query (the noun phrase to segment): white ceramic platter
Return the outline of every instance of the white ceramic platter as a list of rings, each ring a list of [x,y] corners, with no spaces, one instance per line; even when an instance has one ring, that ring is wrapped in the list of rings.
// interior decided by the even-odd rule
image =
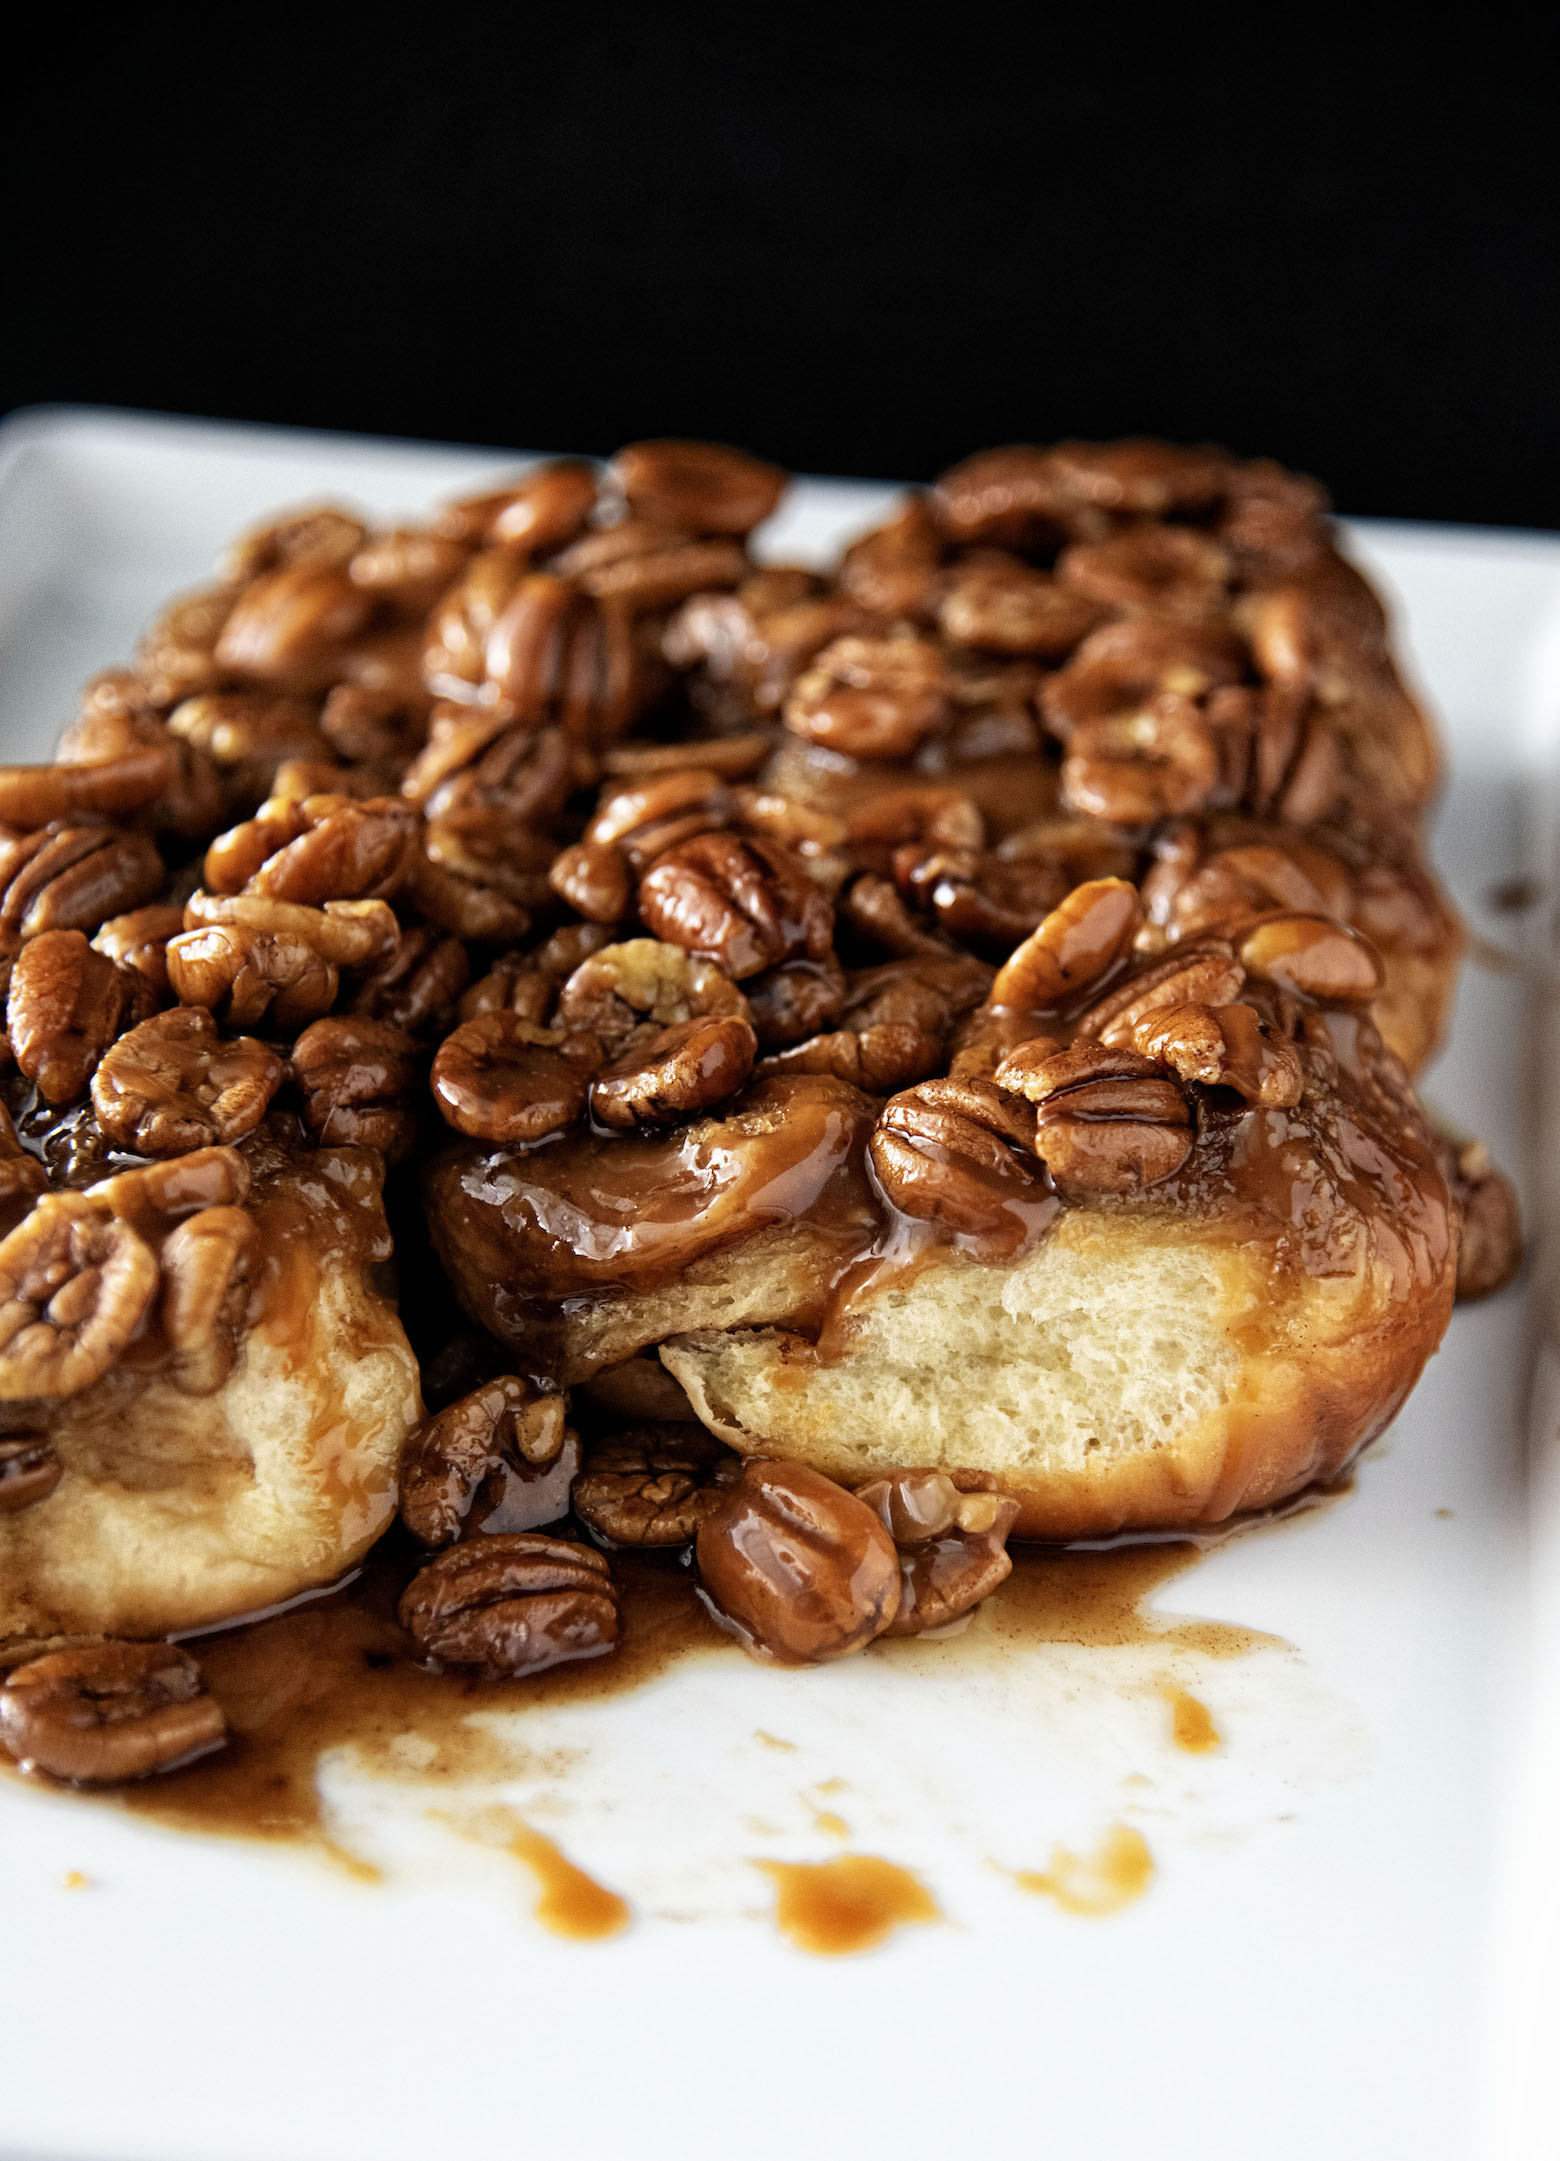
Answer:
[[[1527,1721],[1527,1519],[1521,1437],[1536,1295],[1522,1286],[1455,1319],[1444,1350],[1345,1502],[1218,1549],[1161,1602],[1282,1638],[1233,1662],[1072,1648],[973,1663],[960,1646],[793,1675],[723,1658],[689,1666],[632,1695],[514,1715],[515,1768],[498,1793],[438,1793],[443,1818],[498,1798],[633,1902],[635,1925],[606,1944],[564,1943],[538,1926],[528,1872],[430,1815],[430,1789],[327,1766],[335,1834],[386,1873],[370,1886],[298,1853],[174,1835],[65,1796],[0,1787],[0,2152],[88,2161],[450,2161],[481,2156],[892,2154],[899,2161],[962,2152],[1245,2161],[1465,2161],[1491,2122],[1491,2041],[1516,2030],[1507,1991],[1526,1958],[1495,1926]],[[379,512],[415,511],[515,468],[488,454],[61,411],[20,416],[0,432],[0,743],[7,758],[46,755],[85,673],[122,657],[160,597],[200,579],[229,533],[274,505],[337,493]],[[1491,889],[1528,867],[1526,808],[1543,799],[1560,727],[1560,542],[1381,523],[1350,528],[1350,544],[1394,600],[1401,639],[1446,728],[1452,775],[1436,833],[1439,863],[1479,937],[1512,948],[1523,920],[1490,908]],[[823,1814],[848,1823],[848,1845],[916,1870],[947,1917],[856,1959],[811,1959],[778,1936],[758,1859],[821,1860],[841,1848]],[[1476,963],[1465,974],[1452,1041],[1426,1092],[1520,1170],[1531,1113],[1524,978]],[[1056,1843],[1087,1850],[1113,1822],[1141,1832],[1158,1868],[1148,1894],[1109,1919],[1081,1918],[1015,1888],[1011,1870],[1044,1870]],[[811,481],[796,488],[770,551],[822,553],[889,499],[883,488]],[[1206,1757],[1175,1751],[1160,1683],[1172,1672],[1211,1707],[1226,1744]]]

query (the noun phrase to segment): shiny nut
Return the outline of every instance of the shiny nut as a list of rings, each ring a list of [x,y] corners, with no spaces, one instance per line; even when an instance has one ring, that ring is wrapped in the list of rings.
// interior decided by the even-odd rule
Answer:
[[[943,1037],[907,1023],[884,1022],[820,1033],[768,1056],[758,1065],[760,1074],[804,1073],[829,1075],[871,1094],[890,1095],[936,1073],[943,1062]]]
[[[1056,659],[1068,653],[1101,622],[1102,609],[1079,591],[1071,591],[1051,577],[1017,563],[973,566],[954,575],[939,609],[939,624],[951,644],[998,653]]]
[[[945,1626],[969,1611],[1005,1581],[1013,1566],[1004,1544],[1019,1511],[1017,1502],[987,1491],[964,1493],[943,1472],[902,1472],[858,1488],[856,1498],[879,1514],[899,1550],[902,1574],[900,1607],[887,1635],[911,1635]]]
[[[211,1395],[223,1386],[234,1368],[244,1321],[249,1282],[258,1253],[258,1236],[253,1219],[237,1206],[208,1207],[176,1224],[164,1242],[160,1258],[164,1284],[161,1311],[163,1333],[172,1357],[169,1378],[184,1394]]]
[[[789,731],[816,745],[858,759],[894,760],[907,758],[951,716],[944,662],[937,648],[926,640],[904,637],[874,639],[852,635],[839,638],[822,650],[794,685],[782,715]]]
[[[164,882],[164,870],[156,846],[143,834],[118,832],[104,825],[68,826],[53,825],[36,832],[0,837],[0,930],[15,930],[27,939],[48,931],[79,930],[93,933],[107,918],[138,907],[150,900]]]
[[[655,939],[634,939],[604,946],[584,958],[566,978],[558,995],[556,1020],[561,1028],[594,1036],[609,1058],[626,1054],[661,1029],[703,1017],[748,1017],[747,1001],[725,970],[712,961],[691,954],[678,945]]]
[[[208,1008],[177,1007],[156,1015],[119,1038],[106,1053],[91,1081],[92,1101],[101,1131],[116,1146],[143,1156],[173,1157],[204,1146],[236,1142],[258,1126],[283,1078],[283,1065],[275,1053],[252,1037],[223,1042]]]
[[[400,1161],[410,1150],[417,1132],[416,1104],[419,1096],[423,1056],[414,1038],[390,1022],[357,1015],[323,1017],[302,1032],[293,1048],[289,1065],[303,1100],[304,1125],[321,1145],[353,1144],[377,1148],[391,1161]]]
[[[94,950],[143,977],[154,998],[161,1004],[169,995],[166,951],[169,940],[182,929],[183,909],[165,905],[150,905],[106,920],[90,941]]]
[[[102,1376],[138,1329],[158,1287],[158,1260],[143,1238],[128,1225],[109,1218],[78,1193],[45,1194],[0,1245],[0,1400],[61,1399],[78,1394]]]
[[[1049,1191],[1047,1176],[1035,1153],[1032,1115],[1023,1104],[985,1080],[928,1080],[889,1100],[880,1115],[869,1145],[873,1169],[885,1196],[903,1215],[939,1223],[953,1232],[1019,1243]]]
[[[1191,1002],[1219,1008],[1235,1000],[1245,983],[1245,972],[1227,941],[1209,935],[1174,946],[1159,959],[1139,965],[1090,1006],[1078,1021],[1078,1033],[1096,1037],[1110,1048],[1132,1047],[1136,1028],[1151,1014]]]
[[[992,981],[989,1004],[1043,1010],[1057,1007],[1103,976],[1128,949],[1143,919],[1137,890],[1124,879],[1095,879],[1074,889],[1016,949]]]
[[[900,1605],[900,1576],[897,1549],[878,1516],[836,1483],[799,1464],[752,1460],[698,1529],[696,1552],[701,1582],[715,1616],[756,1655],[792,1664],[823,1662],[863,1648],[892,1623]]]
[[[417,1575],[399,1601],[398,1616],[423,1655],[449,1665],[475,1668],[491,1677],[516,1677],[541,1671],[557,1663],[603,1655],[615,1648],[619,1630],[618,1599],[605,1558],[593,1549],[564,1539],[529,1533],[482,1537],[447,1549]]]
[[[81,930],[46,932],[25,944],[12,966],[6,1008],[7,1033],[18,1067],[50,1105],[63,1105],[79,1099],[100,1059],[123,1027],[144,1015],[151,998],[143,979],[90,948]]]
[[[124,1782],[176,1767],[218,1746],[227,1734],[222,1710],[204,1688],[199,1667],[187,1653],[169,1644],[106,1641],[51,1652],[13,1668],[0,1691],[0,1740],[22,1767],[74,1782],[104,1784]]]
[[[821,958],[831,947],[834,915],[828,901],[791,851],[759,838],[741,839],[730,833],[706,833],[659,856],[639,884],[639,909],[647,926],[658,938],[717,962],[735,982],[795,957]]]
[[[758,1041],[750,1023],[737,1015],[696,1019],[674,1025],[606,1067],[591,1084],[589,1102],[592,1115],[603,1124],[627,1131],[679,1122],[730,1098],[742,1088],[753,1066]]]
[[[618,847],[585,841],[561,850],[547,874],[552,890],[580,915],[591,921],[609,925],[619,923],[631,913],[635,888],[627,859]]]
[[[1080,1191],[1117,1194],[1135,1192],[1172,1176],[1187,1161],[1193,1139],[1189,1109],[1180,1087],[1148,1059],[1084,1040],[1063,1048],[1041,1038],[1012,1050],[995,1071],[996,1086],[1035,1104],[1035,1149],[1058,1180]]]
[[[610,473],[636,513],[699,533],[744,536],[773,513],[788,483],[785,473],[742,452],[719,444],[673,440],[652,440],[628,445],[614,457]]]
[[[1266,917],[1240,941],[1237,950],[1240,961],[1252,977],[1300,995],[1328,1002],[1365,1004],[1379,994],[1384,974],[1374,949],[1362,935],[1328,918],[1302,914],[1283,914]]]
[[[474,1138],[511,1146],[531,1145],[569,1127],[584,1111],[590,1077],[589,1065],[563,1055],[558,1033],[540,1029],[511,1013],[503,1010],[480,1013],[460,1025],[440,1047],[433,1061],[431,1080],[434,1098],[446,1122]]]
[[[573,1486],[573,1511],[591,1532],[616,1546],[651,1549],[686,1546],[718,1504],[737,1471],[737,1460],[696,1423],[685,1421],[635,1427],[594,1445]]]
[[[408,1529],[424,1546],[443,1549],[477,1528],[494,1535],[533,1530],[568,1513],[570,1486],[579,1466],[579,1445],[567,1427],[564,1397],[539,1392],[530,1383],[505,1374],[478,1387],[423,1423],[407,1445],[401,1472],[401,1516]]]
[[[1247,1101],[1265,1108],[1288,1108],[1300,1102],[1305,1076],[1295,1047],[1274,1035],[1251,1006],[1241,1003],[1214,1006],[1190,1003],[1150,1011],[1133,1029],[1130,1043],[1139,1054],[1172,1070],[1183,1082],[1234,1088]]]

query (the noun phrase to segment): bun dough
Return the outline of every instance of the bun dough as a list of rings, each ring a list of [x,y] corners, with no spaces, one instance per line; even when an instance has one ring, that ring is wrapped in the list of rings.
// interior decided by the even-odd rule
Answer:
[[[323,1149],[258,1167],[247,1206],[259,1229],[261,1259],[237,1361],[225,1384],[209,1397],[183,1394],[164,1375],[138,1375],[121,1364],[54,1412],[48,1433],[65,1473],[49,1498],[0,1520],[0,1638],[77,1632],[152,1637],[198,1628],[262,1609],[334,1580],[355,1564],[392,1519],[401,1445],[421,1415],[417,1365],[392,1303],[370,1285],[365,1270],[389,1258],[390,1243],[381,1200],[382,1162],[368,1150]]]
[[[1441,1336],[1452,1297],[1445,1271],[1431,1263],[1421,1299],[1406,1295],[1394,1235],[1366,1236],[1348,1274],[1275,1281],[1259,1249],[1160,1219],[1069,1213],[1034,1254],[1007,1270],[958,1256],[865,1299],[841,1354],[823,1357],[805,1337],[776,1330],[691,1333],[664,1344],[661,1356],[710,1430],[739,1451],[796,1458],[852,1487],[899,1466],[987,1474],[1021,1505],[1014,1535],[1056,1541],[1215,1523],[1332,1477],[1390,1421]]]

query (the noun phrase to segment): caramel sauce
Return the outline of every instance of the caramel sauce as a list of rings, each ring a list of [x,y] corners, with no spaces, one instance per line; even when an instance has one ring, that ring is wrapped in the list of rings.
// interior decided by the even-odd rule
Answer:
[[[776,1885],[775,1920],[778,1930],[799,1948],[816,1955],[839,1956],[861,1952],[882,1943],[898,1926],[930,1923],[943,1918],[935,1900],[918,1878],[900,1866],[874,1855],[848,1854],[818,1863],[754,1862]]]
[[[1217,1752],[1223,1745],[1223,1737],[1206,1705],[1174,1684],[1166,1683],[1161,1691],[1170,1708],[1172,1716],[1172,1739],[1175,1746],[1186,1753],[1201,1754]]]
[[[306,1845],[339,1865],[346,1858],[328,1834],[316,1778],[321,1757],[349,1746],[375,1775],[425,1788],[430,1794],[486,1776],[496,1781],[516,1769],[516,1754],[475,1720],[481,1713],[512,1712],[533,1703],[596,1698],[627,1691],[689,1657],[732,1653],[730,1643],[698,1604],[685,1572],[674,1562],[630,1555],[616,1556],[613,1569],[623,1594],[623,1636],[614,1657],[565,1665],[523,1681],[490,1682],[410,1664],[407,1639],[395,1618],[395,1602],[419,1559],[389,1541],[347,1588],[245,1626],[194,1639],[191,1646],[230,1726],[228,1746],[186,1770],[103,1795],[105,1803],[178,1829]]]
[[[1060,1845],[1053,1848],[1050,1868],[1044,1872],[1016,1871],[1013,1880],[1026,1892],[1051,1897],[1064,1912],[1085,1917],[1104,1917],[1118,1912],[1144,1894],[1156,1873],[1153,1855],[1139,1832],[1119,1823],[1110,1826],[1093,1852],[1081,1856]]]
[[[319,1761],[334,1749],[351,1748],[371,1775],[426,1791],[431,1800],[473,1781],[499,1781],[524,1766],[523,1738],[507,1743],[481,1722],[482,1714],[513,1713],[534,1704],[601,1700],[630,1691],[693,1659],[745,1656],[700,1605],[689,1572],[670,1556],[618,1553],[612,1559],[622,1601],[622,1637],[614,1656],[564,1665],[523,1680],[488,1681],[416,1666],[395,1615],[396,1599],[422,1557],[394,1533],[350,1584],[243,1625],[188,1639],[230,1727],[227,1746],[178,1772],[86,1798],[179,1830],[300,1845],[369,1882],[378,1874],[331,1838],[318,1785]],[[1013,1573],[958,1637],[883,1639],[866,1656],[927,1663],[946,1675],[950,1660],[1018,1656],[1047,1643],[1191,1651],[1228,1660],[1276,1640],[1231,1624],[1145,1612],[1151,1594],[1195,1565],[1201,1548],[1187,1539],[1092,1548],[1018,1548]],[[816,1826],[827,1835],[848,1835],[842,1818],[814,1807]],[[789,1754],[795,1744],[759,1731],[762,1745]]]
[[[632,1918],[631,1908],[621,1896],[606,1888],[568,1859],[553,1841],[529,1826],[519,1825],[507,1840],[507,1850],[534,1874],[540,1891],[533,1917],[551,1933],[577,1941],[598,1941],[623,1932]]]

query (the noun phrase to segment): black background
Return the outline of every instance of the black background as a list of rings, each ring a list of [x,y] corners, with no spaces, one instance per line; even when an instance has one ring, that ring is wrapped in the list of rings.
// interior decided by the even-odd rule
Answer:
[[[698,434],[742,442],[799,469],[920,478],[985,442],[1148,431],[1271,454],[1321,475],[1352,512],[1560,527],[1560,210],[1552,49],[1475,21],[1458,45],[1270,11],[1249,19],[1240,51],[1189,16],[1146,45],[1125,29],[1070,40],[1038,9],[1021,31],[976,8],[928,15],[578,7],[555,17],[521,11],[502,29],[462,12],[403,36],[366,11],[339,25],[246,13],[240,35],[218,50],[208,23],[62,30],[47,62],[10,77],[7,287],[0,407],[69,400],[495,444],[603,452],[641,433]]]

